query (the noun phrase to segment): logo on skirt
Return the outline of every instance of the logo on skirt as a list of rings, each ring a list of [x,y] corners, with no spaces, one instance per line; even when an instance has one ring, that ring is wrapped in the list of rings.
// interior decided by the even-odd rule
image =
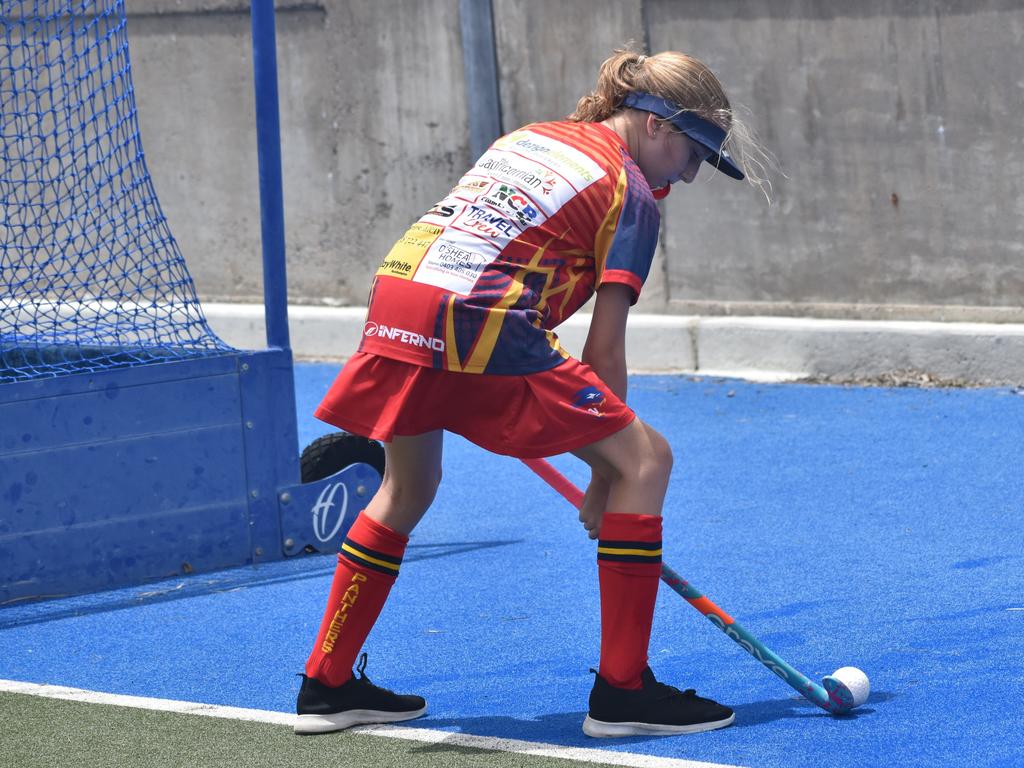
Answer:
[[[605,394],[595,386],[590,386],[578,391],[574,396],[573,407],[587,411],[597,416],[604,416],[603,409],[606,399]]]

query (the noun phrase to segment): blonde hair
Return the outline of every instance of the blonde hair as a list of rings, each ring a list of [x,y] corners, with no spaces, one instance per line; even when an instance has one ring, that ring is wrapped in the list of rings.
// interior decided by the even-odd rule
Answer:
[[[717,78],[711,70],[697,58],[676,51],[668,51],[649,56],[627,49],[617,49],[601,65],[595,90],[579,100],[575,110],[567,119],[577,122],[601,122],[620,111],[625,97],[632,92],[644,92],[669,100],[685,112],[692,112],[726,131],[724,147],[752,185],[759,187],[770,201],[771,182],[767,177],[768,171],[778,169],[776,160],[763,149],[753,132],[737,115]],[[667,124],[672,127],[668,120],[661,120]]]

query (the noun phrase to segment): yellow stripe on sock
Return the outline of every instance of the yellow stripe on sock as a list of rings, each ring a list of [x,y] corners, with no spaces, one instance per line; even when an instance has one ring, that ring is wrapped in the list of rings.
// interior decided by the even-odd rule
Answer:
[[[384,567],[397,573],[399,570],[399,566],[395,564],[375,558],[357,550],[343,542],[341,548],[352,555],[359,559]]]
[[[633,555],[654,557],[662,555],[662,549],[652,550],[629,549],[602,547],[598,547],[597,552],[600,554],[627,555]]]

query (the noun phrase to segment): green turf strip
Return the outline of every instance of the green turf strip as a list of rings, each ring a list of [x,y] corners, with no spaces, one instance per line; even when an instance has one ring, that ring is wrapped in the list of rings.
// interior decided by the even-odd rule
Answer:
[[[58,766],[156,768],[194,766],[198,768],[287,768],[291,766],[344,766],[348,768],[436,768],[444,766],[495,768],[584,768],[598,764],[440,744],[428,744],[360,734],[346,733],[299,737],[285,726],[61,700],[14,693],[0,693],[0,764],[14,768],[54,768]]]

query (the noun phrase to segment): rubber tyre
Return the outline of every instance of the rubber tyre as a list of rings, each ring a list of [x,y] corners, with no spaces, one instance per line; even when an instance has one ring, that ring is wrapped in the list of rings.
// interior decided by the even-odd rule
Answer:
[[[327,477],[354,463],[364,462],[370,465],[383,477],[385,465],[385,453],[383,447],[379,442],[345,432],[336,432],[321,437],[315,440],[304,449],[300,457],[301,482],[306,483],[313,482]]]

